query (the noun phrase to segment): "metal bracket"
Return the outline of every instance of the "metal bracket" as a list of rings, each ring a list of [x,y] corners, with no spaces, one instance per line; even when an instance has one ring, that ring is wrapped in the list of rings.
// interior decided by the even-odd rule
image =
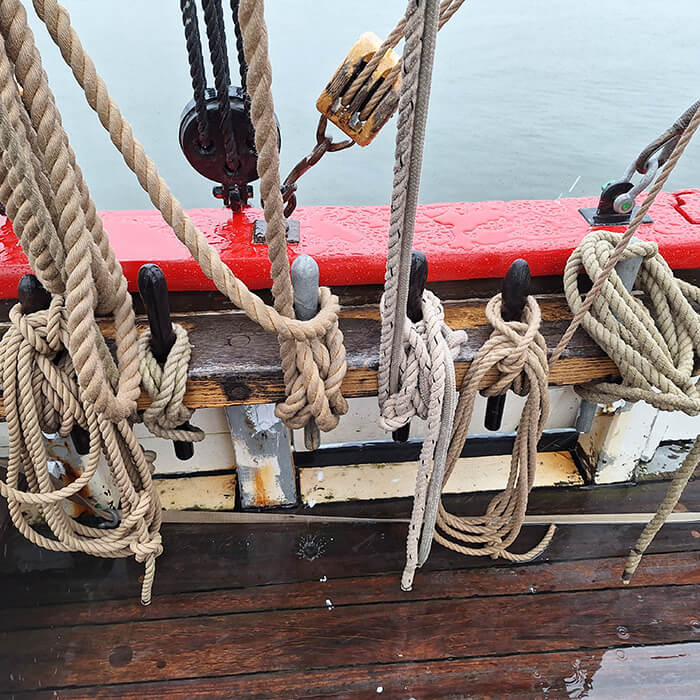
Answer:
[[[615,209],[615,200],[621,195],[628,193],[635,188],[632,183],[626,180],[609,183],[602,191],[597,208],[584,208],[578,210],[591,226],[602,225],[627,225],[638,208],[635,206],[622,213]],[[652,219],[647,215],[641,223],[652,223]],[[630,199],[628,204],[633,204],[634,200]]]
[[[621,226],[627,225],[638,209],[636,205],[629,214],[617,214],[606,216],[599,216],[598,209],[593,207],[589,208],[580,208],[579,212],[590,226],[599,226],[603,225],[608,226],[614,225]],[[642,222],[644,224],[653,223],[653,219],[647,213]]]
[[[255,245],[267,245],[266,234],[266,224],[265,220],[255,220],[253,225],[252,242]],[[300,224],[298,220],[289,219],[286,223],[286,239],[288,244],[294,245],[299,243],[300,239]]]

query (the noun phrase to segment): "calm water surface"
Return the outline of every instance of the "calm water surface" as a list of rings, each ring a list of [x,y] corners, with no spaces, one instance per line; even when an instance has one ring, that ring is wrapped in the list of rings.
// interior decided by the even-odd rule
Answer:
[[[548,0],[469,0],[439,35],[421,195],[422,202],[495,199],[540,198],[598,193],[602,183],[621,176],[640,149],[674,120],[700,94],[700,51],[697,44],[700,4],[697,0],[574,1]],[[135,132],[185,207],[212,206],[211,185],[191,169],[179,150],[177,137],[180,114],[191,93],[178,0],[63,0],[84,43]],[[267,0],[267,16],[270,32],[276,109],[283,131],[282,166],[285,174],[313,145],[317,114],[314,100],[359,34],[369,30],[385,37],[405,7],[403,0],[338,2]],[[151,206],[88,107],[40,23],[33,21],[49,75],[79,160],[100,209],[147,208]],[[395,126],[392,120],[371,146],[329,155],[300,181],[300,204],[383,204],[390,196]],[[673,187],[700,186],[700,138],[688,148],[669,185]]]

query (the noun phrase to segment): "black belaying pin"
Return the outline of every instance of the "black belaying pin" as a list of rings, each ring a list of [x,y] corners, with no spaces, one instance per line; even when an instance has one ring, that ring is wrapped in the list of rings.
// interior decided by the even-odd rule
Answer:
[[[428,265],[426,255],[420,251],[413,250],[411,256],[411,261],[407,302],[406,314],[410,321],[416,323],[422,320],[422,299],[428,275]],[[410,423],[407,424],[392,432],[392,437],[395,442],[405,442],[408,440],[410,431]]]
[[[169,353],[175,342],[176,338],[170,317],[167,283],[163,272],[156,264],[146,264],[140,267],[138,275],[138,288],[147,313],[151,335],[151,350],[156,361],[162,364],[166,361]],[[180,460],[190,459],[194,453],[194,448],[192,442],[178,441],[173,441],[176,455]],[[191,425],[187,422],[177,427],[186,430],[191,429]]]
[[[531,275],[528,263],[522,259],[517,259],[510,266],[504,278],[502,290],[502,298],[501,315],[504,321],[516,321],[521,319],[530,289]],[[488,397],[484,422],[486,429],[496,432],[500,429],[504,410],[506,394]]]

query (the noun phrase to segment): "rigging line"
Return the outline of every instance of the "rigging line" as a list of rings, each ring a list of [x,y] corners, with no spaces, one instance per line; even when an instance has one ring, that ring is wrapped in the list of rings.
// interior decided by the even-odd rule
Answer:
[[[211,147],[212,143],[206,109],[206,79],[195,0],[180,0],[182,19],[185,32],[186,44],[196,112],[196,119],[199,143],[202,148],[207,149]]]
[[[247,111],[250,106],[250,100],[247,91],[247,78],[248,68],[243,47],[243,40],[238,16],[240,3],[240,0],[231,0],[231,8],[233,19],[233,23],[236,42],[237,57],[238,59],[241,88],[245,96],[245,102]]]
[[[215,87],[219,106],[220,124],[223,135],[226,167],[233,172],[239,169],[239,163],[233,129],[229,95],[229,87],[231,83],[221,0],[203,0],[204,16],[214,76]]]

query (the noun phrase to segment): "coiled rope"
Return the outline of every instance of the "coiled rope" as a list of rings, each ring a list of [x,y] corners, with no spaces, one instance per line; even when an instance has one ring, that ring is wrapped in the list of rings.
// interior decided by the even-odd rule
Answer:
[[[504,321],[501,315],[501,294],[488,301],[485,314],[493,329],[492,334],[476,355],[462,383],[446,464],[444,484],[451,475],[466,439],[476,397],[487,373],[496,368],[500,376],[484,393],[490,396],[501,394],[510,389],[527,398],[515,438],[507,484],[504,490],[492,499],[483,516],[461,517],[449,513],[441,502],[434,537],[443,546],[466,555],[499,557],[515,562],[527,561],[539,555],[549,545],[556,527],[551,525],[541,541],[529,551],[519,554],[508,550],[521,531],[527,507],[528,496],[534,482],[536,466],[537,445],[549,413],[547,351],[545,342],[540,332],[541,313],[535,298],[529,295],[521,321]]]
[[[17,528],[35,544],[59,551],[82,551],[100,556],[134,556],[146,566],[141,601],[150,602],[156,557],[161,553],[159,501],[151,480],[151,467],[131,428],[143,370],[145,385],[154,400],[144,419],[155,433],[173,439],[201,439],[201,433],[174,429],[190,414],[182,405],[190,347],[181,328],[173,350],[162,370],[151,356],[147,335],[138,344],[133,310],[124,275],[111,248],[68,141],[20,0],[0,0],[0,193],[31,266],[52,297],[50,309],[26,315],[17,305],[11,313],[12,326],[0,345],[3,390],[10,438],[8,481],[0,485]],[[279,335],[288,400],[278,410],[290,426],[301,427],[313,416],[321,429],[331,430],[347,407],[339,389],[345,372],[345,353],[337,319],[339,303],[326,287],[319,291],[320,313],[306,323],[294,319],[278,168],[277,135],[270,89],[271,77],[262,2],[246,0],[240,8],[243,43],[250,68],[248,80],[268,232],[275,310],[267,306],[233,275],[172,196],[111,98],[70,24],[68,13],[54,0],[36,1],[34,6],[111,137],[153,201],[217,286],[252,319]],[[111,531],[88,528],[67,517],[59,502],[80,490],[94,474],[102,453],[120,490],[121,526]],[[75,424],[89,431],[90,448],[84,473],[70,486],[55,490],[49,474],[42,430],[67,435]],[[20,511],[22,502],[39,505],[56,539],[41,535],[28,526]],[[116,332],[116,365],[95,322],[95,313],[112,313]],[[20,473],[26,473],[29,490],[23,493],[18,487]]]
[[[0,492],[8,501],[9,511],[16,528],[34,544],[56,551],[80,551],[99,556],[122,557],[133,555],[145,565],[141,601],[150,602],[156,557],[163,551],[160,538],[160,504],[151,480],[151,466],[136,440],[127,417],[133,413],[140,390],[139,360],[133,311],[124,278],[106,236],[65,134],[21,4],[5,0],[0,3],[0,108],[1,192],[24,251],[43,285],[53,294],[48,309],[25,315],[19,303],[10,312],[11,325],[0,343],[0,366],[9,438],[7,483],[0,482]],[[60,501],[77,493],[94,475],[103,456],[119,488],[122,517],[119,527],[110,531],[87,527],[68,517]],[[55,489],[49,472],[44,433],[67,436],[76,425],[89,432],[89,449],[85,471],[69,486]],[[116,332],[116,366],[95,321],[95,310],[113,313]],[[21,504],[38,505],[55,538],[40,534],[29,525],[21,511]],[[28,491],[19,489],[19,474],[26,475]]]
[[[151,466],[126,419],[115,422],[106,419],[85,396],[85,391],[76,383],[73,361],[68,350],[70,336],[63,299],[60,295],[53,295],[49,309],[24,315],[19,304],[10,310],[11,325],[0,344],[0,364],[9,441],[9,454],[6,483],[0,482],[0,493],[7,499],[10,515],[19,532],[34,544],[53,551],[75,551],[103,557],[125,557],[134,555],[137,561],[146,563],[140,600],[145,604],[150,603],[155,570],[155,559],[163,552],[160,534],[161,506],[151,480]],[[80,492],[95,474],[103,456],[110,469],[120,493],[121,522],[116,529],[108,530],[84,526],[68,516],[60,501]],[[44,434],[57,434],[67,438],[75,424],[86,430],[90,438],[87,462],[81,475],[70,485],[57,489],[52,484]],[[30,525],[20,509],[24,503],[37,506],[56,539],[41,534]],[[28,492],[18,488],[21,473],[27,478]],[[4,115],[0,105],[0,125]]]
[[[663,325],[659,324],[660,335],[669,353],[673,350],[677,355],[662,354],[663,361],[669,371],[668,375],[643,374],[644,358],[651,360],[652,370],[657,359],[643,352],[635,355],[635,347],[624,340],[630,336],[623,330],[617,330],[623,342],[620,371],[628,374],[628,382],[633,392],[640,392],[639,397],[652,402],[657,400],[654,388],[669,395],[669,405],[677,406],[685,403],[681,395],[687,386],[690,393],[689,380],[684,375],[687,364],[688,343],[696,340],[692,324],[685,316],[681,324],[691,324],[691,332],[687,334],[687,327],[672,328],[675,319],[673,313],[668,314],[669,301],[660,290],[661,281],[647,281],[653,291],[652,304],[657,305],[665,320]],[[616,265],[623,257],[630,241],[700,125],[700,105],[695,103],[693,117],[686,121],[686,115],[682,116],[683,130],[657,179],[623,235],[617,241],[611,251],[604,251],[599,271],[591,289],[582,301],[570,282],[574,315],[570,324],[551,356],[549,363],[550,369],[558,360],[577,328],[585,321],[595,327],[588,316],[596,313],[593,307],[599,294],[606,285]],[[623,575],[623,581],[629,582],[647,548],[675,506],[700,460],[700,436],[673,478],[665,499],[631,551]],[[673,302],[680,308],[686,308],[680,297],[695,299],[697,292],[681,280],[672,281],[664,271],[660,278],[666,278],[662,286],[671,290]],[[618,352],[621,348],[604,324],[610,320],[604,312],[598,319],[603,325],[600,343],[610,344],[611,352]],[[653,334],[649,319],[640,308],[633,306],[642,326],[658,342],[658,335]],[[611,290],[604,297],[602,309],[617,305]],[[600,390],[613,395],[614,388],[607,384]],[[665,263],[655,259],[654,267],[663,270]],[[683,369],[683,375],[674,371],[673,361],[679,361],[674,370]],[[630,388],[620,388],[621,392],[629,394]],[[654,385],[657,378],[663,385]],[[615,294],[621,291],[614,285]],[[683,345],[678,341],[684,337]]]
[[[499,368],[500,378],[482,393],[492,396],[510,388],[519,393],[529,393],[518,429],[506,490],[493,499],[482,518],[457,518],[440,505],[435,539],[445,546],[468,555],[488,555],[518,562],[530,560],[545,550],[555,531],[552,525],[538,545],[524,554],[515,554],[507,549],[516,539],[522,527],[535,472],[537,444],[548,413],[547,376],[581,323],[617,364],[623,377],[622,385],[605,383],[580,389],[584,398],[605,403],[618,398],[642,399],[666,410],[684,410],[693,414],[698,410],[698,395],[690,375],[698,345],[698,319],[688,300],[697,301],[698,289],[676,279],[657,251],[655,244],[641,243],[626,248],[700,123],[700,108],[686,123],[663,170],[623,235],[602,231],[592,232],[574,253],[565,270],[564,284],[574,318],[546,363],[546,349],[539,333],[539,312],[531,296],[522,322],[502,322],[499,296],[487,304],[487,316],[495,331],[474,360],[464,379],[455,418],[455,426],[445,472],[447,480],[464,443],[480,379],[494,364]],[[674,477],[666,499],[630,554],[623,578],[628,582],[644,552],[678,500],[700,457],[699,439]],[[645,267],[638,280],[652,298],[658,331],[647,308],[625,290],[613,269],[622,258],[645,254]],[[595,283],[583,301],[578,291],[578,273],[583,264]]]
[[[642,400],[661,410],[682,411],[690,415],[700,415],[700,392],[693,377],[695,360],[700,352],[700,317],[692,305],[700,306],[700,289],[682,280],[677,279],[658,251],[657,243],[636,241],[625,249],[624,258],[640,256],[644,259],[635,286],[649,298],[650,308],[626,290],[614,270],[602,287],[589,311],[582,319],[582,325],[588,333],[618,366],[622,379],[620,384],[606,382],[585,384],[576,389],[585,400],[605,404],[621,399],[628,401]],[[589,233],[568,260],[564,274],[564,287],[568,303],[574,313],[582,304],[578,283],[579,272],[582,267],[591,279],[595,279],[621,238],[621,234],[602,230]],[[674,477],[668,493],[656,514],[631,552],[622,579],[629,581],[651,541],[677,503],[684,488],[700,460],[700,435]]]

